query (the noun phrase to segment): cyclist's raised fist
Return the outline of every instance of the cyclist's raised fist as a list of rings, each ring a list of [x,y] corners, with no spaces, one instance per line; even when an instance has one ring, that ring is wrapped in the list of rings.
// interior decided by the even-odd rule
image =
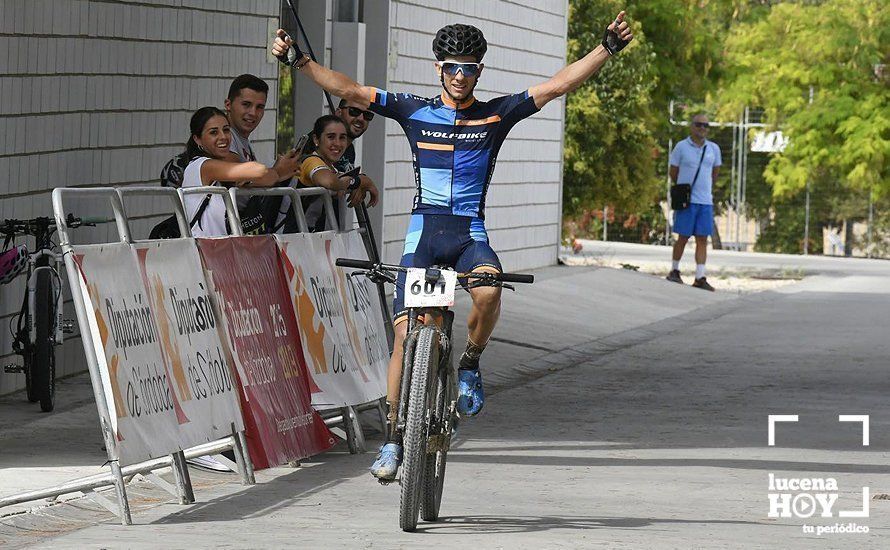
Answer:
[[[610,25],[606,28],[602,41],[603,47],[608,51],[610,55],[614,55],[626,47],[634,37],[627,22],[625,21],[626,15],[626,11],[621,11]]]

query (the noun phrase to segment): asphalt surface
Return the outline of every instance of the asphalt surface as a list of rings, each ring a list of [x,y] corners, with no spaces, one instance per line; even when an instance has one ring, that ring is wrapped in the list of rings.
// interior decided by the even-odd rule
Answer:
[[[298,470],[279,468],[258,472],[258,485],[242,488],[230,477],[197,490],[198,503],[185,507],[167,502],[146,507],[134,515],[135,526],[121,528],[110,515],[97,512],[41,532],[48,515],[64,515],[69,504],[0,519],[0,539],[13,546],[28,542],[42,548],[119,548],[192,547],[273,548],[296,545],[311,548],[587,548],[598,545],[614,548],[887,548],[890,481],[890,409],[887,376],[890,262],[848,261],[848,268],[812,268],[803,282],[772,292],[730,297],[682,287],[640,273],[596,268],[556,268],[543,271],[538,284],[507,300],[498,339],[485,354],[488,400],[481,416],[463,424],[449,462],[441,522],[420,525],[416,534],[398,530],[398,486],[378,486],[366,472],[373,455],[348,455],[340,449],[314,458]],[[832,478],[837,486],[832,517],[769,517],[770,473],[776,478]],[[777,425],[775,447],[767,446],[767,415],[798,414],[800,422]],[[870,414],[870,446],[862,447],[862,424],[838,422],[838,414]],[[868,534],[805,534],[804,525],[823,528],[851,523]],[[861,510],[863,486],[869,487],[869,518],[838,518],[839,511]]]

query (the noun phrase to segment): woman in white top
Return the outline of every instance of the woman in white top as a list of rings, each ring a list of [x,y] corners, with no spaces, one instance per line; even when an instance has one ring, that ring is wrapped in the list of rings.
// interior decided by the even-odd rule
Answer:
[[[228,120],[224,112],[209,105],[198,110],[192,115],[190,123],[191,136],[186,145],[185,155],[190,161],[184,172],[182,188],[218,185],[229,187],[234,185],[241,186],[272,187],[277,182],[294,177],[298,172],[281,173],[258,162],[241,162],[230,152],[231,132]],[[228,234],[224,199],[218,195],[212,196],[200,216],[196,216],[207,196],[198,194],[185,197],[186,217],[192,223],[192,234],[196,237],[223,236]]]

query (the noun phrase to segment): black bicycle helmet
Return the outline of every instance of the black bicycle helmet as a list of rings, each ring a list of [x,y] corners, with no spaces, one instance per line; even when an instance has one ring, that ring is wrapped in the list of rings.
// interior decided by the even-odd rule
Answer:
[[[471,25],[456,24],[446,26],[438,31],[432,43],[433,53],[438,60],[442,61],[449,56],[453,57],[470,56],[475,58],[477,63],[481,61],[487,50],[487,42],[481,30]]]

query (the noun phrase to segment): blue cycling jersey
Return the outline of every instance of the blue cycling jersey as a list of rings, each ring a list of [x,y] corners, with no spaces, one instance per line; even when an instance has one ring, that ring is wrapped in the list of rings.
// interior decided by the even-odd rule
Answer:
[[[395,120],[402,126],[411,145],[417,190],[414,201],[413,214],[448,214],[484,218],[485,197],[492,177],[498,152],[509,131],[515,124],[539,111],[528,91],[496,98],[487,102],[472,99],[459,105],[444,96],[433,98],[423,98],[403,93],[390,93],[376,88],[369,110]]]

